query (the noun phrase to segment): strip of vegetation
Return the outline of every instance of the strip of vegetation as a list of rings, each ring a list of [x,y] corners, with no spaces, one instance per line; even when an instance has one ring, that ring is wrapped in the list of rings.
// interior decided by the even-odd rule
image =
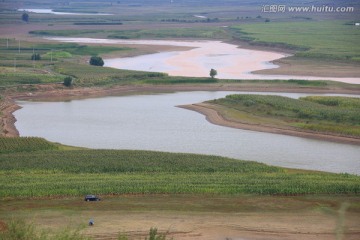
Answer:
[[[106,86],[128,84],[141,83],[141,81],[151,81],[151,79],[168,78],[167,74],[159,73],[146,72],[126,70],[121,70],[112,68],[91,66],[89,65],[72,63],[68,62],[62,62],[55,64],[55,65],[53,70],[61,74],[70,76],[76,78],[76,86]]]
[[[217,83],[218,81],[217,79],[213,78],[200,78],[182,77],[166,77],[168,78],[150,79],[144,80],[143,83],[148,84],[185,84],[208,83]]]
[[[118,22],[75,22],[72,24],[77,25],[121,25],[124,23]]]
[[[106,34],[107,38],[122,39],[148,39],[171,38],[199,38],[218,39],[222,39],[227,38],[228,34],[224,28],[216,27],[198,27],[196,28],[176,28],[158,29],[126,30],[66,30],[39,30],[29,31],[30,34],[46,36],[61,36],[66,37],[83,35],[90,34],[96,34],[101,33]],[[96,22],[97,25],[102,22]]]
[[[19,85],[30,84],[36,84],[53,83],[57,83],[62,82],[64,77],[60,75],[37,74],[35,73],[13,72],[9,72],[5,73],[0,73],[0,77],[1,79],[0,83],[0,87],[7,86]]]
[[[61,36],[65,37],[72,36],[76,36],[86,34],[95,34],[103,31],[101,30],[32,30],[34,31],[29,31],[29,34],[31,34],[45,36]]]
[[[59,148],[54,144],[49,142],[44,139],[35,137],[10,138],[0,137],[0,153],[4,153],[25,152],[30,152],[44,150],[54,150]]]
[[[52,240],[50,239],[59,240],[89,240],[93,238],[83,236],[78,229],[73,230],[71,229],[63,229],[62,231],[54,232],[47,231],[38,229],[35,225],[26,222],[22,220],[11,220],[8,224],[2,223],[4,229],[0,229],[0,240]]]
[[[252,95],[229,95],[225,98],[208,102],[222,106],[227,109],[231,109],[232,116],[236,115],[234,111],[242,112],[236,116],[243,116],[237,119],[241,121],[245,114],[249,120],[255,117],[263,123],[274,125],[274,118],[276,121],[277,127],[281,126],[285,128],[290,127],[313,130],[313,131],[339,134],[347,136],[360,137],[360,98],[336,97],[320,97],[320,96],[295,99],[280,96]],[[224,113],[227,111],[221,111]],[[226,116],[224,118],[230,118]]]
[[[65,51],[74,55],[86,56],[89,55],[99,55],[117,51],[128,51],[133,49],[126,47],[121,47],[101,46],[97,46],[81,45],[74,43],[61,43],[59,44],[37,44],[32,47],[34,48],[27,49],[33,51],[31,50],[36,49],[38,51],[47,51],[47,52],[51,50],[56,51]]]
[[[0,240],[90,240],[95,238],[83,235],[80,231],[85,226],[80,226],[76,229],[65,228],[58,231],[47,231],[39,229],[32,223],[28,223],[23,220],[19,219],[14,219],[7,224],[2,222],[1,221],[0,230]],[[168,239],[165,233],[160,233],[157,228],[150,228],[148,235],[148,237],[143,238],[146,240],[164,240]],[[117,239],[120,240],[127,240],[130,238],[125,234],[119,232]]]
[[[11,153],[0,153],[0,198],[17,198],[63,196],[78,196],[90,193],[103,194],[159,194],[163,193],[180,194],[254,194],[287,195],[310,194],[358,194],[360,190],[360,176],[345,174],[338,174],[286,169],[254,162],[237,160],[221,157],[191,154],[185,154],[143,151],[117,150],[52,150],[28,152],[23,152],[30,147],[24,146],[24,150],[18,148],[15,139],[9,139],[8,145],[15,144]],[[36,139],[28,139],[29,146],[38,144]],[[20,142],[24,140],[17,138]]]

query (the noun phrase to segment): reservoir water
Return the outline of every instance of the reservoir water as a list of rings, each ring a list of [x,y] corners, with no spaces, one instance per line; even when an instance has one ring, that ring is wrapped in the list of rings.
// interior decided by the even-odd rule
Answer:
[[[17,120],[16,126],[22,136],[36,136],[43,137],[51,141],[58,142],[69,145],[86,147],[90,148],[151,150],[173,152],[195,153],[226,156],[238,159],[257,161],[272,165],[294,168],[309,169],[341,173],[346,172],[360,175],[360,147],[356,146],[289,136],[236,129],[214,125],[206,121],[205,117],[199,113],[176,107],[178,105],[190,104],[223,97],[234,92],[215,92],[199,91],[197,92],[185,92],[106,97],[62,102],[17,102],[22,108],[14,113]],[[296,98],[307,94],[295,94],[277,93],[276,94]]]
[[[71,15],[88,16],[97,15],[101,16],[106,15],[112,15],[114,14],[102,13],[89,13],[71,12],[63,12],[55,11],[51,9],[18,9],[18,11],[25,12],[37,13],[44,14],[64,15]]]

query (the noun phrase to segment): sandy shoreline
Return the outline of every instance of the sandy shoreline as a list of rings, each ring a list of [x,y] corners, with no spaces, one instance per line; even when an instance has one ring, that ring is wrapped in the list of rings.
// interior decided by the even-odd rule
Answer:
[[[61,88],[57,85],[52,86],[47,85],[42,89],[36,92],[28,93],[16,93],[7,96],[0,106],[0,110],[4,113],[0,117],[0,121],[2,129],[0,136],[15,137],[20,135],[15,125],[16,120],[12,113],[20,108],[15,101],[22,100],[47,101],[62,101],[74,99],[92,98],[110,96],[146,93],[187,91],[233,91],[256,92],[283,92],[306,93],[328,93],[351,94],[360,94],[359,91],[339,89],[324,89],[308,88],[304,89],[298,88],[282,88],[276,87],[252,86],[246,87],[242,86],[226,85],[220,85],[142,85],[138,86],[134,85],[120,86],[109,88]],[[344,137],[322,134],[273,128],[264,126],[244,124],[229,121],[221,117],[216,111],[206,104],[191,104],[193,105],[179,106],[187,109],[196,111],[205,115],[209,121],[215,124],[231,127],[249,130],[266,132],[318,139],[360,145],[360,139]]]
[[[15,137],[19,136],[19,133],[15,126],[16,119],[12,113],[21,108],[11,99],[10,98],[6,98],[0,105],[0,112],[2,112],[2,114],[0,117],[0,130],[1,128],[0,136],[9,137]]]

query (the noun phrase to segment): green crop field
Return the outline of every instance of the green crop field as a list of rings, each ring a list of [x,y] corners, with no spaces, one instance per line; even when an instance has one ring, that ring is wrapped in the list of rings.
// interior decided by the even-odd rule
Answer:
[[[14,138],[8,138],[0,137],[0,153],[24,152],[29,152],[43,150],[53,150],[58,148],[56,145],[49,142],[41,138],[30,137]]]
[[[253,95],[229,95],[225,98],[208,102],[230,109],[225,117],[229,118],[252,122],[257,121],[261,121],[258,123],[276,124],[283,127],[294,127],[300,129],[306,129],[318,132],[340,134],[345,136],[360,137],[360,98],[338,97],[324,97],[320,96],[306,97],[298,99],[293,99],[279,96]],[[222,112],[226,112],[224,109]]]
[[[264,45],[285,47],[299,50],[296,55],[296,56],[326,59],[337,59],[357,61],[360,61],[360,47],[358,43],[360,36],[360,32],[358,28],[353,25],[347,25],[345,21],[310,21],[306,22],[275,22],[263,23],[245,24],[232,27],[231,30],[235,37],[245,40],[250,41],[255,44],[260,44]]]
[[[47,36],[61,36],[66,37],[83,36],[89,36],[95,34],[100,35],[107,38],[122,39],[151,39],[174,38],[187,38],[194,39],[192,38],[211,39],[226,39],[229,35],[225,28],[217,27],[194,27],[192,28],[174,28],[152,29],[130,30],[40,30],[30,31],[30,34],[36,35]]]
[[[0,142],[0,149],[9,149],[4,153],[0,154],[0,198],[52,197],[57,196],[79,196],[91,192],[99,194],[161,194],[165,193],[176,194],[251,194],[289,195],[310,194],[358,194],[360,190],[360,177],[348,174],[338,174],[286,169],[254,162],[237,160],[221,157],[190,154],[183,154],[143,151],[117,150],[59,150],[52,144],[36,138],[2,138]],[[35,150],[28,152],[29,147]]]

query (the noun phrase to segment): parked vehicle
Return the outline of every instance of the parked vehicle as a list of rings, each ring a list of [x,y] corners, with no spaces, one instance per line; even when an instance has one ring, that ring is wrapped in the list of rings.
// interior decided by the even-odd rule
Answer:
[[[84,199],[86,201],[100,201],[101,199],[95,195],[86,195]]]

